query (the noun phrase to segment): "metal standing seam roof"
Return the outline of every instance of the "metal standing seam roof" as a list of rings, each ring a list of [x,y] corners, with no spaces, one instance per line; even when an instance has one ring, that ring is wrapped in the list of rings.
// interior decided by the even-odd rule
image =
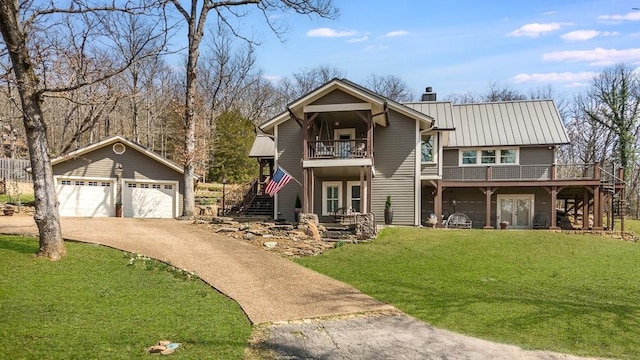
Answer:
[[[455,131],[450,135],[448,148],[470,147],[511,146],[544,145],[556,145],[569,143],[568,136],[553,100],[529,100],[525,101],[501,102],[470,104],[453,104],[453,115],[456,122]],[[440,120],[436,116],[436,121]]]
[[[452,130],[456,128],[456,123],[454,119],[451,102],[445,101],[435,101],[433,102],[416,102],[402,103],[407,107],[411,108],[417,111],[430,116],[435,119],[435,129]]]
[[[258,158],[263,157],[274,157],[275,153],[275,143],[273,139],[269,136],[262,134],[258,134],[254,140],[252,147],[249,153],[249,157],[254,157]]]

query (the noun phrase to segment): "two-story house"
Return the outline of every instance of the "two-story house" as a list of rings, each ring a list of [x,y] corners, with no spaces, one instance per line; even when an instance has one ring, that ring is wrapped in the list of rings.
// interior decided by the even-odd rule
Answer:
[[[549,227],[556,227],[556,199],[570,199],[586,213],[593,212],[595,228],[602,227],[602,178],[597,164],[563,166],[556,163],[556,148],[569,141],[556,107],[552,100],[537,100],[457,105],[452,103],[435,101],[435,94],[426,94],[425,101],[403,104],[388,99],[345,79],[334,79],[291,103],[283,113],[261,124],[260,129],[273,139],[273,161],[276,167],[281,167],[295,178],[274,197],[274,218],[293,220],[296,196],[302,199],[303,212],[318,214],[320,221],[331,221],[336,209],[348,209],[354,212],[375,214],[378,223],[382,222],[386,197],[390,196],[394,212],[393,223],[403,225],[420,225],[433,213],[438,218],[457,212],[465,213],[473,222],[473,227],[496,228],[500,222],[507,222],[517,228],[531,228],[536,214],[542,214],[549,219]]]

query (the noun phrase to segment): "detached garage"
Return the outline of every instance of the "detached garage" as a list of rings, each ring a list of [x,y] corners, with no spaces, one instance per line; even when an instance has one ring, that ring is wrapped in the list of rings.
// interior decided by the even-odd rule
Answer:
[[[61,216],[88,217],[107,217],[120,216],[138,218],[173,218],[182,214],[182,199],[184,188],[183,169],[176,164],[143,147],[120,136],[114,136],[52,160],[53,171]]]

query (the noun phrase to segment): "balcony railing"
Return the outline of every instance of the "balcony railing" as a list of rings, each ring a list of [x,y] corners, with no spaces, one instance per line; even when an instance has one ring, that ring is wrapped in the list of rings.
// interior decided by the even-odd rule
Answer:
[[[443,180],[456,181],[511,181],[515,180],[532,181],[557,180],[566,180],[573,179],[594,180],[599,173],[596,169],[597,164],[565,164],[557,165],[516,165],[494,166],[443,166]]]
[[[308,142],[308,159],[351,159],[368,158],[368,148],[366,139],[354,139],[352,140],[333,140],[311,141]]]

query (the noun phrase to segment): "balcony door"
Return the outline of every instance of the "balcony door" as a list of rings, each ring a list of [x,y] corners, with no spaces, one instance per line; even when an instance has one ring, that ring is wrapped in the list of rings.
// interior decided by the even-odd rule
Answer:
[[[527,229],[531,228],[534,210],[534,194],[502,194],[497,196],[497,225],[505,221],[509,223],[509,228],[523,229]]]
[[[348,140],[355,140],[355,128],[344,128],[342,129],[334,129],[334,140],[336,140],[336,153],[339,158],[349,158],[354,144],[353,141]]]

